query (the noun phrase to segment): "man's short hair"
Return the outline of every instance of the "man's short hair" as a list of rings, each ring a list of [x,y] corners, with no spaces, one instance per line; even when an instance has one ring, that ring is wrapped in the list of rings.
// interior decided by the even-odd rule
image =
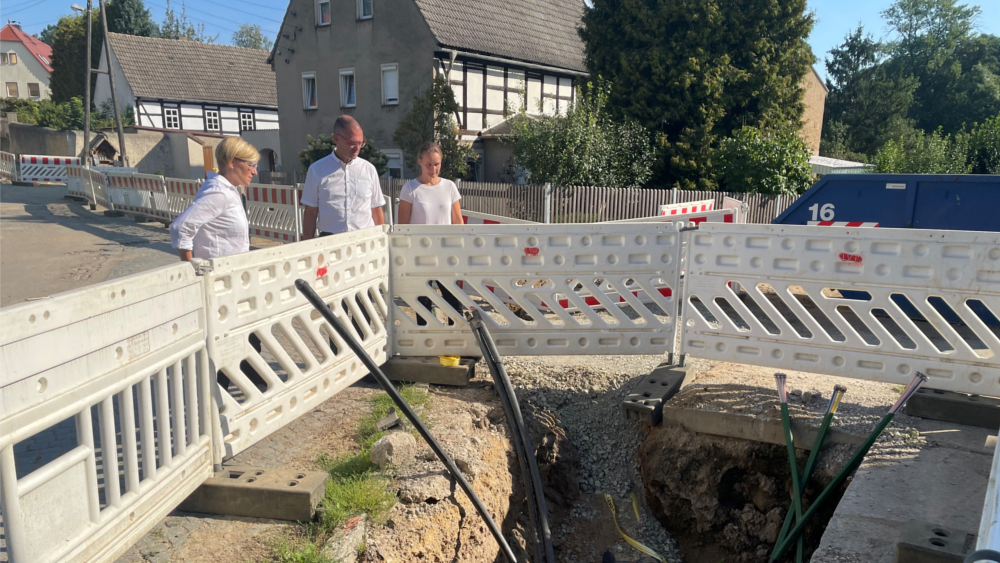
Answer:
[[[360,128],[360,124],[352,117],[347,115],[342,115],[336,119],[333,129],[334,135],[340,134],[344,134],[356,127]]]

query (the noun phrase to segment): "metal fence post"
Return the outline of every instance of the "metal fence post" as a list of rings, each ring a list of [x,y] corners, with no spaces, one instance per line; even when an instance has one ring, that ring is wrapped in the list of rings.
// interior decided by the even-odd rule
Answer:
[[[292,185],[294,221],[295,235],[295,241],[298,242],[301,240],[301,231],[302,229],[300,223],[299,207],[298,190],[299,184],[296,183]]]
[[[781,213],[782,194],[779,194],[777,198],[775,213],[775,217],[773,218],[777,218]]]
[[[552,194],[552,187],[551,183],[546,183],[544,187],[544,197],[543,218],[543,222],[547,224],[551,223]]]
[[[678,195],[678,189],[679,188],[675,187],[671,189],[672,193],[671,204],[675,204],[677,203]]]

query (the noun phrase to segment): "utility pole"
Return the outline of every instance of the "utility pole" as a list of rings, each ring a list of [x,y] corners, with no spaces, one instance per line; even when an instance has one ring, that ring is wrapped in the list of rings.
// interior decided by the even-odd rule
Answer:
[[[86,13],[86,63],[85,98],[84,109],[85,113],[84,120],[84,155],[87,169],[91,162],[91,157],[89,145],[90,139],[91,96],[92,68],[91,43],[92,45],[92,0],[87,0]]]
[[[105,54],[108,67],[107,71],[108,75],[115,118],[120,151],[119,158],[122,166],[127,166],[127,160],[126,149],[120,111],[116,91],[115,80],[112,66],[112,62],[109,33],[107,24],[105,4],[104,0],[99,0],[99,5],[101,12],[102,26],[104,33],[104,38]],[[89,90],[89,79],[88,81],[88,92]],[[90,0],[88,0],[88,5],[90,5]]]

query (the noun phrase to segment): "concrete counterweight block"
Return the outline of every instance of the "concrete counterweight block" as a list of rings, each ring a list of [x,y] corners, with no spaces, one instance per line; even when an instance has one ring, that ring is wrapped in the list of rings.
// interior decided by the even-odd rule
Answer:
[[[180,511],[297,521],[311,521],[325,492],[325,483],[329,476],[326,472],[281,470],[233,466],[215,474],[197,489],[177,507]]]

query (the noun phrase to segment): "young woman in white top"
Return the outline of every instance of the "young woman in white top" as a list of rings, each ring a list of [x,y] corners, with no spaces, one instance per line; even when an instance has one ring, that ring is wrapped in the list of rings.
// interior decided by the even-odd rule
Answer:
[[[209,173],[208,179],[203,183],[191,205],[172,222],[170,229],[172,246],[177,249],[181,260],[188,262],[192,257],[210,259],[249,251],[249,226],[246,212],[237,186],[247,186],[257,171],[258,153],[254,147],[239,137],[228,137],[215,148],[215,155],[219,170],[218,174]]]
[[[427,142],[419,149],[417,161],[421,169],[421,173],[417,178],[406,183],[401,190],[398,217],[398,224],[435,224],[440,225],[463,224],[460,203],[461,197],[454,182],[439,177],[443,153],[439,145],[433,142]]]
[[[433,142],[427,142],[419,149],[417,161],[421,169],[421,173],[417,178],[406,183],[401,190],[398,217],[398,224],[431,224],[440,225],[463,224],[460,202],[461,197],[454,182],[439,177],[443,153],[439,145]],[[464,311],[464,306],[444,286],[440,285],[441,294],[445,301],[459,312]],[[430,311],[434,303],[428,297],[419,297],[418,301]],[[417,314],[417,325],[424,326],[427,322]],[[448,325],[454,324],[449,318]]]

